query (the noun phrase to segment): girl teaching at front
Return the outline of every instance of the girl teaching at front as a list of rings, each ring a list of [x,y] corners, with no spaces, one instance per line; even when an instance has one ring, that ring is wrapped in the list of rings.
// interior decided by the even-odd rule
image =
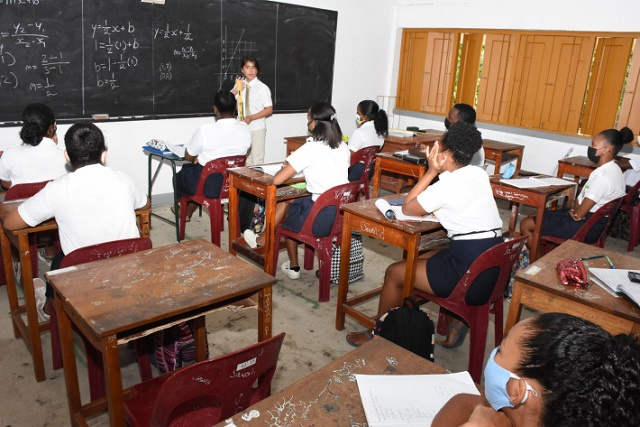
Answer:
[[[349,140],[348,147],[352,151],[352,155],[361,149],[372,146],[382,147],[384,140],[388,132],[388,118],[386,112],[379,108],[378,104],[371,100],[363,100],[357,105],[356,119],[358,127],[353,133]],[[349,181],[356,181],[360,179],[364,165],[362,162],[358,162],[349,168]]]
[[[420,216],[432,212],[446,230],[451,240],[449,248],[438,251],[432,251],[419,258],[416,264],[415,288],[427,293],[447,298],[476,258],[486,250],[502,242],[502,222],[492,192],[488,176],[484,170],[469,163],[482,144],[481,134],[473,125],[459,121],[427,152],[428,168],[426,173],[411,190],[404,200],[402,210],[404,214]],[[401,305],[406,265],[406,261],[400,261],[389,266],[386,271],[377,314],[378,318],[392,308]],[[477,278],[467,297],[467,304],[483,304],[490,296],[497,278],[497,271],[488,270]],[[463,322],[449,316],[447,338],[441,344],[446,348],[460,346],[468,329]],[[372,338],[371,330],[347,334],[347,340],[351,345],[358,346]],[[437,175],[440,181],[431,185]]]
[[[616,155],[624,145],[634,139],[633,131],[626,127],[619,131],[615,129],[609,129],[601,132],[593,137],[591,145],[588,149],[588,158],[598,166],[591,174],[571,208],[545,212],[540,235],[550,235],[567,239],[572,238],[589,217],[601,207],[611,201],[625,195],[625,182],[621,169],[614,160]],[[532,215],[522,220],[520,230],[523,236],[528,236],[527,244],[530,248],[532,235],[536,224],[536,216]],[[596,241],[607,221],[606,217],[602,219],[592,227],[586,238],[586,243],[592,243]]]
[[[275,220],[276,226],[284,220],[284,227],[294,231],[300,231],[314,203],[322,193],[331,188],[348,183],[347,174],[350,157],[350,151],[342,140],[342,132],[336,118],[336,111],[331,105],[325,102],[320,102],[312,105],[307,112],[308,130],[311,135],[303,145],[287,157],[282,169],[274,177],[272,182],[276,185],[282,184],[297,173],[304,171],[307,190],[312,195],[290,201],[281,202],[276,205]],[[300,269],[298,261],[297,244],[296,240],[286,239],[286,244],[289,260],[280,265],[282,272],[292,279],[298,279],[300,275]],[[323,216],[321,212],[316,219],[313,232],[317,235],[328,235],[333,224],[334,215]],[[256,238],[251,230],[246,230],[244,235],[246,241]],[[264,234],[257,236],[257,245],[264,245]]]

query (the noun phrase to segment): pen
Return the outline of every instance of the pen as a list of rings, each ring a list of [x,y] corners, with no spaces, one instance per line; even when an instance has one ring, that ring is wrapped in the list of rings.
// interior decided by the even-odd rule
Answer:
[[[604,255],[596,255],[592,256],[580,258],[581,261],[595,259],[602,258],[606,256]],[[609,262],[610,264],[610,261]]]
[[[604,255],[606,256],[604,256],[610,266],[611,269],[615,269],[615,266],[614,265],[608,256]]]

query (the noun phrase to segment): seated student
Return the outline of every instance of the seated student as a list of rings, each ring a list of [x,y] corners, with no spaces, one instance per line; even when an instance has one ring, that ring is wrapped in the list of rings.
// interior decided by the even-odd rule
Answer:
[[[282,169],[274,177],[272,182],[276,185],[282,184],[297,173],[303,171],[310,196],[299,198],[289,201],[277,203],[275,214],[275,227],[285,219],[284,227],[296,231],[300,231],[314,203],[322,193],[331,188],[348,183],[347,172],[349,166],[350,152],[346,145],[342,140],[342,132],[336,118],[336,111],[331,105],[325,102],[320,102],[312,105],[307,112],[308,130],[311,135],[303,145],[287,157]],[[298,262],[297,241],[290,239],[286,239],[286,244],[289,261],[284,262],[281,266],[281,271],[290,278],[294,280],[300,278],[300,267]],[[314,225],[314,231],[318,235],[328,235],[333,225],[333,213],[325,215],[319,215]],[[265,236],[261,234],[257,238],[251,230],[246,230],[243,235],[249,246],[264,245]]]
[[[358,127],[353,133],[349,140],[348,147],[351,151],[352,155],[361,149],[372,146],[382,147],[384,143],[384,139],[388,132],[388,120],[386,112],[379,108],[378,104],[371,100],[362,100],[357,107],[356,119]],[[349,182],[356,181],[360,179],[364,165],[361,161],[350,167],[349,172]]]
[[[136,221],[135,209],[146,208],[151,204],[144,191],[137,187],[129,176],[122,172],[113,170],[106,166],[107,151],[103,135],[99,128],[90,123],[77,123],[72,126],[65,135],[66,150],[64,154],[73,171],[50,182],[39,192],[31,198],[27,200],[8,216],[4,224],[7,230],[16,230],[34,226],[51,218],[57,220],[62,252],[54,258],[51,268],[57,270],[65,255],[79,248],[106,242],[130,238],[135,238],[140,236]],[[43,282],[39,279],[34,279],[38,311],[42,320],[49,318],[42,312],[46,301]],[[53,291],[47,284],[46,297],[53,297]]]
[[[520,322],[511,329],[498,348],[492,352],[484,371],[484,396],[462,394],[454,396],[439,412],[432,423],[432,427],[475,426],[510,426],[515,427],[540,426],[639,426],[640,422],[640,348],[636,337],[623,334],[612,336],[597,325],[569,314],[547,313]]]
[[[245,155],[251,146],[251,134],[248,127],[245,123],[236,121],[235,117],[236,101],[234,96],[231,92],[224,90],[219,90],[214,97],[214,114],[217,122],[201,126],[194,134],[191,139],[185,146],[185,158],[192,163],[184,164],[176,176],[176,191],[178,196],[190,196],[195,194],[203,167],[209,162],[219,158],[232,156]],[[208,177],[205,183],[204,192],[206,197],[215,198],[219,196],[223,181],[222,174],[213,174]],[[198,204],[190,202],[187,208],[187,221],[189,221]]]
[[[23,126],[20,132],[21,146],[7,148],[0,159],[0,184],[6,189],[16,184],[33,183],[52,180],[67,173],[66,165],[63,150],[58,147],[57,127],[54,115],[50,108],[43,104],[36,103],[28,106],[22,111]]]
[[[502,242],[502,223],[487,174],[481,168],[468,164],[482,142],[480,133],[473,125],[463,122],[459,122],[451,126],[440,142],[436,142],[427,154],[428,168],[426,173],[404,198],[402,212],[408,215],[424,215],[433,212],[452,240],[449,248],[438,251],[432,251],[419,258],[416,264],[415,288],[427,293],[441,297],[447,297],[476,258],[486,250]],[[377,314],[378,318],[392,308],[401,304],[406,266],[406,261],[400,261],[389,266],[386,271]],[[490,297],[498,272],[489,270],[478,277],[473,288],[478,291],[467,302],[471,304],[482,304]],[[441,344],[446,348],[460,346],[469,327],[461,321],[449,316],[447,338]],[[371,331],[347,334],[347,340],[351,345],[358,346],[372,338]],[[438,183],[431,183],[439,175]]]
[[[444,120],[445,129],[450,129],[450,126],[460,121],[475,125],[476,117],[476,112],[474,108],[467,104],[455,104],[450,110],[447,117]],[[476,166],[483,166],[485,162],[484,150],[481,143],[480,147],[474,154],[470,164]]]
[[[541,230],[541,235],[550,235],[570,239],[594,212],[610,201],[625,195],[625,184],[621,169],[614,160],[623,145],[633,140],[633,134],[631,130],[625,127],[620,131],[613,129],[603,131],[593,137],[591,145],[588,149],[588,156],[591,161],[597,164],[598,168],[593,171],[571,208],[545,212]],[[520,228],[522,236],[529,236],[526,245],[530,247],[537,217],[533,214],[521,221]],[[602,218],[591,230],[587,236],[586,243],[593,243],[607,222],[607,218]]]

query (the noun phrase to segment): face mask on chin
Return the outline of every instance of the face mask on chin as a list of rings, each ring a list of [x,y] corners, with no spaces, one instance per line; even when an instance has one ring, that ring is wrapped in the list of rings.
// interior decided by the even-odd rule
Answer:
[[[363,118],[357,114],[356,115],[356,122],[358,126],[360,126],[365,122],[364,118]]]
[[[588,147],[588,150],[587,155],[590,161],[597,164],[599,161],[601,157],[596,155],[597,151],[597,149],[593,147]]]

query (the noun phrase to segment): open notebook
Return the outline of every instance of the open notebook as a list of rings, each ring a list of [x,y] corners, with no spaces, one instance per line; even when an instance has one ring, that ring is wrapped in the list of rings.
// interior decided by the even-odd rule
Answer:
[[[631,282],[628,277],[628,272],[631,270],[605,268],[588,268],[589,271],[592,275],[591,280],[616,297],[616,293],[623,293],[629,297],[634,303],[640,306],[640,284]]]

